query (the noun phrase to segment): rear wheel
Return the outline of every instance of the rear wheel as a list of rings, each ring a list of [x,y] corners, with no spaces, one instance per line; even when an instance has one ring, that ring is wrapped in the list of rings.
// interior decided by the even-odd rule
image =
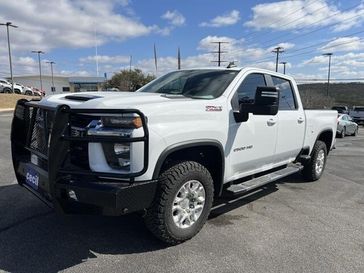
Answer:
[[[327,154],[327,148],[325,143],[319,140],[315,142],[311,155],[311,159],[306,163],[302,172],[304,177],[307,181],[314,181],[318,180],[321,176],[324,170],[326,164]]]
[[[32,96],[33,95],[31,91],[27,91],[26,90],[25,95]]]
[[[145,218],[146,225],[151,232],[158,238],[166,243],[174,245],[190,239],[200,231],[207,219],[213,202],[213,181],[209,172],[205,167],[198,163],[193,161],[187,161],[172,166],[161,174],[159,180],[159,187],[154,201],[151,207],[147,211]]]

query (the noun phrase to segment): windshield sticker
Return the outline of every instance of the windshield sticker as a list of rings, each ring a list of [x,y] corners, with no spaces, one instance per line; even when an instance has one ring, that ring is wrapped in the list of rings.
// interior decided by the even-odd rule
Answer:
[[[219,111],[217,112],[222,111],[222,106],[206,106],[206,111],[210,112],[211,111]]]

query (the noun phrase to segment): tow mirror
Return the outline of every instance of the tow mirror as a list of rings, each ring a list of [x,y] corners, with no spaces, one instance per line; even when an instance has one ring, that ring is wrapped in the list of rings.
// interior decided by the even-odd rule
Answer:
[[[256,115],[275,115],[278,113],[279,101],[279,90],[275,87],[269,87],[263,86],[265,87],[257,87],[255,96],[254,103],[241,103],[239,106],[239,113],[234,114],[235,118],[238,122],[242,122],[247,121],[249,117],[249,113]]]
[[[258,115],[276,115],[278,111],[279,103],[279,92],[277,88],[275,87],[257,87],[254,104],[252,111],[253,114]]]

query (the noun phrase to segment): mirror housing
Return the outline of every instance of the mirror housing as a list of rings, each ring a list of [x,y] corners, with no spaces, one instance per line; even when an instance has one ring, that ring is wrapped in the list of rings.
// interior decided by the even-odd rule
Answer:
[[[266,86],[262,87],[257,87],[255,97],[254,103],[239,103],[239,112],[234,114],[235,118],[237,122],[242,122],[247,121],[249,117],[249,113],[252,113],[254,115],[270,115],[274,116],[278,113],[279,103],[279,90],[275,87],[269,87]]]

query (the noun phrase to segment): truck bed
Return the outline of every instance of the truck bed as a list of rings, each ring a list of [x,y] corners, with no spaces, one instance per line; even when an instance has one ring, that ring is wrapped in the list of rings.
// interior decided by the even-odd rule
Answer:
[[[310,152],[316,140],[316,137],[323,131],[328,130],[332,130],[334,134],[336,133],[337,119],[338,114],[336,110],[304,110],[305,115],[306,119],[306,124],[304,144],[303,147],[310,147]],[[334,146],[334,137],[331,144],[331,148]],[[334,128],[332,127],[334,123]]]

